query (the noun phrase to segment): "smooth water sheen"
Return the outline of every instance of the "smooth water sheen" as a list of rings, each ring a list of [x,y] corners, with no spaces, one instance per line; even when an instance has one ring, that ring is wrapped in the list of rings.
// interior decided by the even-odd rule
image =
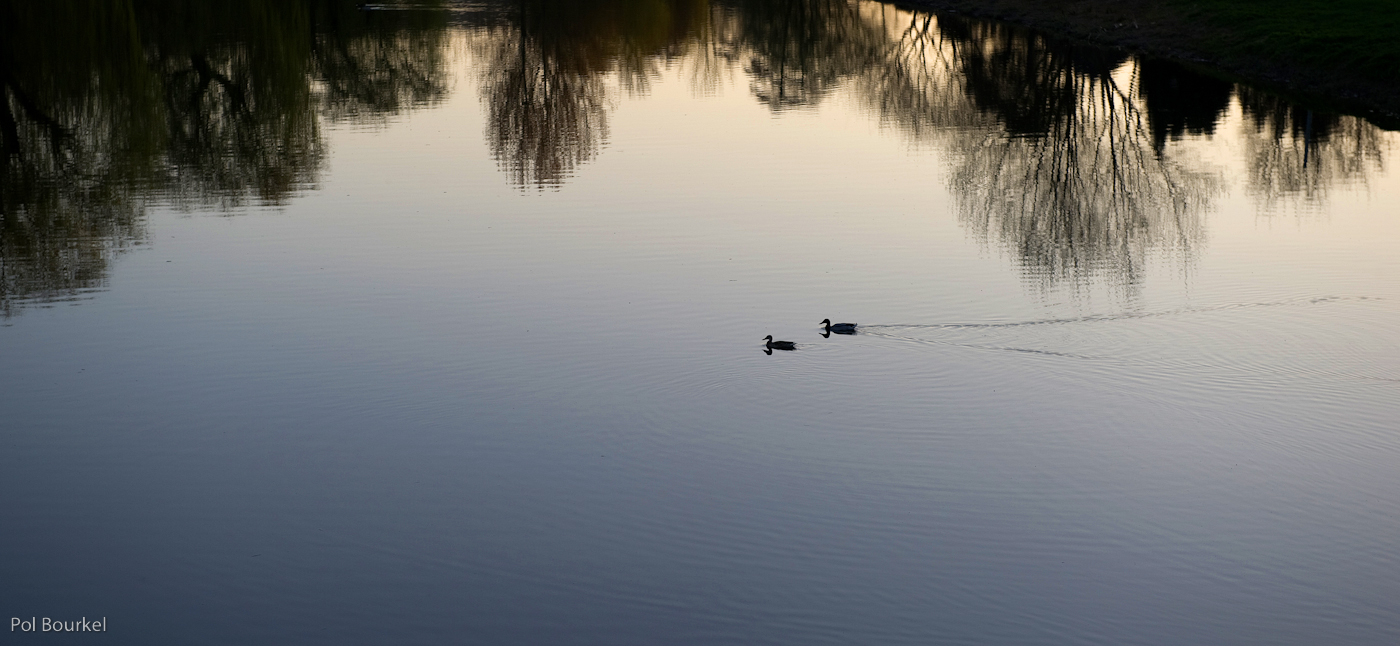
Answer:
[[[34,2],[7,8],[5,212],[0,254],[0,618],[108,619],[107,633],[79,636],[15,632],[7,643],[164,644],[1397,644],[1400,628],[1400,136],[1358,117],[1325,113],[1188,69],[963,18],[830,0],[607,0],[402,6],[307,1],[221,5],[139,2],[110,15]],[[818,321],[859,322],[858,334],[821,336]],[[764,353],[767,334],[797,343],[797,351]]]

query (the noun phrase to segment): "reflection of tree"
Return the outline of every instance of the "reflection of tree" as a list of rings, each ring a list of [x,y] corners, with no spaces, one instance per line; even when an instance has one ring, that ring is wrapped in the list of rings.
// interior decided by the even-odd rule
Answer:
[[[978,235],[997,240],[1018,255],[1028,277],[1048,287],[1066,280],[1076,283],[1102,277],[1128,289],[1138,283],[1150,254],[1171,251],[1189,258],[1201,239],[1200,217],[1217,182],[1212,176],[1188,172],[1157,153],[1151,119],[1124,83],[1140,82],[1140,77],[1125,71],[1126,82],[1118,77],[1126,58],[1117,53],[1061,43],[1030,33],[986,23],[946,19],[940,24],[960,70],[968,100],[980,111],[997,117],[998,129],[963,129],[945,142],[959,156],[951,179],[965,224]]]
[[[1265,210],[1274,210],[1284,201],[1316,206],[1325,200],[1329,187],[1341,183],[1363,183],[1383,168],[1382,138],[1376,127],[1357,117],[1315,112],[1292,105],[1275,96],[1240,87],[1239,95],[1250,129],[1245,138],[1250,171],[1249,189]]]
[[[106,15],[70,4],[13,2],[0,5],[0,176],[0,315],[12,315],[17,298],[63,298],[103,285],[111,256],[140,236],[139,205],[130,188],[154,171],[153,155],[164,145],[159,130],[145,127],[159,120],[156,80],[146,67],[139,42]]]
[[[130,201],[108,201],[103,198],[112,197],[104,187],[94,189],[100,196],[84,195],[72,200],[58,198],[58,202],[25,212],[6,213],[0,229],[0,316],[7,317],[15,313],[18,302],[33,299],[48,301],[66,299],[105,285],[107,268],[114,256],[143,235],[137,205]]]
[[[140,239],[145,202],[154,201],[188,205],[235,205],[251,199],[275,205],[316,180],[324,156],[318,116],[381,114],[442,95],[445,87],[442,49],[444,16],[419,11],[414,33],[406,36],[343,0],[208,2],[189,0],[130,0],[105,4],[68,0],[35,3],[0,0],[0,307],[7,316],[19,300],[58,298],[102,285],[112,255]]]
[[[1074,46],[1003,26],[841,0],[495,0],[470,38],[479,63],[491,151],[520,187],[558,184],[601,150],[607,139],[611,106],[622,93],[643,94],[666,66],[679,63],[699,92],[712,91],[726,75],[746,75],[753,97],[774,111],[813,105],[840,90],[904,137],[948,151],[961,217],[970,231],[1015,252],[1029,275],[1053,283],[1110,277],[1124,285],[1135,285],[1149,256],[1170,251],[1188,258],[1201,239],[1199,219],[1218,180],[1173,163],[1170,142],[1186,135],[1209,135],[1236,92],[1249,125],[1250,188],[1267,207],[1273,199],[1319,202],[1333,183],[1366,181],[1383,163],[1380,133],[1362,119],[1299,111],[1277,99],[1160,62],[1129,63],[1121,54]],[[361,11],[352,0],[248,0],[213,4],[186,0],[0,2],[0,308],[8,313],[17,299],[61,296],[100,286],[113,253],[141,239],[141,215],[147,202],[199,205],[278,204],[317,181],[324,159],[321,119],[374,123],[446,96],[449,13],[420,2],[409,11]]]
[[[310,185],[319,171],[322,146],[307,78],[311,37],[304,7],[270,1],[264,3],[154,3],[143,6],[137,22],[146,38],[151,67],[160,77],[167,139],[161,183],[174,198],[187,203],[213,201],[236,205],[250,195],[266,203],[278,203],[299,187]],[[189,25],[237,25],[239,38],[233,41],[220,31],[189,29]]]
[[[313,46],[313,74],[319,82],[322,113],[333,119],[360,122],[383,119],[411,106],[429,105],[444,98],[448,92],[446,55],[448,35],[444,11],[361,11],[348,3],[328,2],[316,4],[311,15],[317,29],[317,37]]]
[[[896,128],[913,142],[946,140],[949,134],[971,129],[984,130],[997,127],[997,120],[971,104],[964,89],[956,41],[944,37],[940,24],[932,14],[894,12],[886,7],[879,14],[880,24],[885,28],[888,44],[879,50],[880,57],[857,77],[856,93],[883,124]]]
[[[1232,83],[1194,72],[1177,63],[1158,60],[1142,60],[1137,63],[1139,81],[1138,89],[1145,105],[1155,147],[1160,153],[1168,139],[1180,139],[1184,134],[1211,135],[1222,114],[1228,109],[1233,90]]]
[[[843,83],[883,122],[952,152],[956,160],[951,181],[964,223],[975,233],[1015,251],[1028,275],[1049,284],[1109,277],[1122,286],[1137,284],[1149,254],[1168,250],[1188,257],[1201,238],[1199,217],[1216,182],[1206,175],[1187,172],[1158,153],[1157,142],[1188,129],[1202,129],[1202,113],[1219,111],[1219,95],[1210,95],[1211,107],[1197,109],[1180,100],[1170,105],[1157,98],[1163,83],[1201,83],[1187,72],[1159,67],[1138,70],[1120,83],[1116,75],[1128,59],[1118,52],[1071,45],[988,23],[826,0],[735,0],[727,4],[740,27],[723,32],[739,34],[729,47],[741,53],[757,99],[776,109],[813,103]],[[1135,94],[1153,95],[1145,110]]]
[[[488,108],[488,138],[494,158],[511,173],[518,186],[557,184],[572,174],[574,167],[592,158],[607,140],[612,91],[609,81],[615,78],[623,90],[642,93],[656,75],[656,58],[673,55],[694,38],[706,15],[702,3],[695,0],[516,0],[513,24],[478,36],[476,50],[482,62],[482,97]]]
[[[509,171],[518,186],[555,184],[569,176],[577,165],[592,158],[607,139],[608,88],[600,72],[578,67],[558,59],[558,50],[531,38],[532,22],[530,8],[521,3],[519,23],[512,33],[503,33],[489,40],[484,63],[483,98],[488,104],[488,136],[493,156]]]
[[[914,140],[947,150],[954,161],[951,182],[965,225],[977,235],[1015,252],[1027,273],[1047,286],[1103,279],[1128,288],[1140,283],[1147,260],[1163,253],[1189,260],[1202,239],[1201,218],[1221,178],[1176,164],[1167,143],[1189,135],[1212,135],[1234,92],[1233,85],[1164,61],[1131,62],[1120,52],[1072,44],[991,23],[898,10],[885,5],[834,0],[585,0],[514,0],[507,27],[478,34],[476,50],[482,61],[482,100],[488,108],[488,137],[494,156],[520,186],[558,184],[599,151],[606,141],[612,102],[618,91],[644,92],[661,64],[683,56],[697,91],[711,91],[726,73],[746,74],[754,97],[774,111],[814,105],[842,88],[884,123]],[[1373,130],[1370,145],[1357,133],[1348,140],[1375,149]],[[1280,176],[1264,156],[1258,168]]]
[[[844,0],[736,0],[730,5],[740,25],[734,32],[736,39],[730,47],[746,53],[746,71],[752,79],[752,89],[757,99],[775,110],[814,104],[834,89],[843,81],[869,69],[888,45],[888,39],[878,27],[862,19],[858,5]]]

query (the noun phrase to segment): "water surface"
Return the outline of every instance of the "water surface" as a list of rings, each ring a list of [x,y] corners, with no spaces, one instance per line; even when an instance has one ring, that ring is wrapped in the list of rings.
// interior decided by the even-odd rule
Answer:
[[[582,643],[1393,644],[1400,636],[1400,565],[1393,546],[1400,533],[1400,178],[1392,167],[1398,136],[1356,116],[1327,113],[1167,62],[1140,60],[1000,25],[876,4],[799,0],[530,2],[461,4],[132,3],[110,12],[6,5],[4,223],[0,245],[0,514],[0,607],[6,617],[109,618],[105,635],[12,634],[15,643]],[[857,321],[859,334],[820,336],[817,321]],[[795,352],[762,352],[766,334],[798,342]]]

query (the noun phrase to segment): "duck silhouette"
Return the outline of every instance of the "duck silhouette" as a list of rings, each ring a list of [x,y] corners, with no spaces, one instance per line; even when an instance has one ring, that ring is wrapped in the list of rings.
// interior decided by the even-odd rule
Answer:
[[[821,323],[824,327],[823,336],[828,338],[831,333],[846,335],[851,335],[856,334],[857,323],[833,323],[828,319],[824,319]]]
[[[773,350],[777,350],[790,351],[795,350],[795,343],[790,341],[774,341],[772,335],[768,335],[765,339],[766,343],[765,350],[766,353],[771,355]]]

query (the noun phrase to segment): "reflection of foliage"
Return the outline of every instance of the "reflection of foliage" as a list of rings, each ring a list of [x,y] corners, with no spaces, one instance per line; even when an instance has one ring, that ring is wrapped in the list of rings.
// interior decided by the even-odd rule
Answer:
[[[898,10],[885,5],[837,0],[712,0],[707,4],[674,0],[592,0],[575,4],[554,0],[516,0],[509,26],[479,36],[477,50],[485,61],[481,96],[489,109],[488,136],[493,153],[519,186],[557,184],[595,155],[605,141],[614,86],[643,92],[659,61],[686,54],[693,84],[701,93],[714,89],[723,75],[738,71],[748,76],[753,97],[774,111],[813,106],[843,87],[881,121],[913,139],[948,151],[954,163],[950,181],[968,230],[1015,253],[1028,275],[1045,287],[1104,279],[1129,289],[1140,283],[1149,258],[1167,253],[1188,262],[1202,240],[1201,217],[1220,186],[1220,178],[1176,164],[1166,144],[1187,135],[1211,135],[1235,92],[1233,85],[1167,62],[1131,62],[1120,52],[1072,44],[991,23]],[[1374,129],[1357,120],[1357,151],[1348,160],[1375,158]],[[1276,183],[1299,174],[1280,173],[1265,155],[1256,166]],[[1326,164],[1346,169],[1340,157]]]
[[[1311,207],[1325,201],[1328,187],[1341,183],[1364,183],[1373,172],[1383,169],[1382,141],[1378,129],[1358,117],[1314,112],[1289,104],[1277,97],[1240,87],[1239,97],[1252,130],[1245,135],[1250,172],[1249,188],[1265,210],[1273,210],[1283,201],[1294,201]]]
[[[753,96],[773,111],[812,106],[840,90],[909,140],[948,151],[961,217],[971,232],[1014,251],[1028,274],[1051,284],[1112,277],[1121,285],[1137,285],[1147,258],[1163,251],[1189,258],[1201,239],[1199,220],[1219,180],[1174,164],[1168,141],[1211,132],[1236,95],[1253,130],[1246,139],[1252,190],[1266,207],[1281,196],[1315,204],[1336,182],[1364,182],[1383,162],[1380,133],[1362,119],[1312,113],[1169,63],[1128,61],[1118,53],[1067,44],[1018,30],[847,0],[494,0],[470,38],[480,66],[491,152],[519,187],[558,185],[606,145],[611,107],[621,94],[644,94],[665,67],[679,62],[699,92],[713,91],[727,75],[746,75]],[[42,3],[0,0],[0,307],[8,313],[17,299],[63,296],[101,285],[112,254],[140,239],[145,200],[183,205],[279,204],[316,182],[323,165],[322,118],[374,123],[447,96],[448,13],[431,1],[392,11],[363,11],[351,0],[247,0],[214,4],[188,0],[57,0]]]
[[[1177,63],[1157,60],[1142,60],[1137,63],[1139,81],[1138,90],[1147,108],[1147,116],[1152,131],[1154,146],[1160,153],[1168,139],[1181,139],[1185,134],[1212,135],[1219,117],[1228,109],[1233,91],[1233,83],[1196,73]]]
[[[562,62],[547,56],[542,47],[532,46],[522,29],[491,41],[492,49],[487,55],[482,93],[489,106],[488,127],[492,155],[510,172],[517,186],[556,184],[569,176],[577,165],[592,158],[607,139],[607,87],[600,75],[565,67]]]
[[[1165,137],[1212,128],[1220,97],[1204,110],[1159,99],[1164,83],[1207,85],[1186,71],[1156,67],[1128,72],[1124,88],[1116,75],[1128,60],[1118,52],[1067,44],[995,24],[823,0],[732,0],[730,17],[741,26],[720,31],[739,35],[726,45],[743,59],[757,98],[775,109],[814,103],[843,83],[879,118],[917,141],[927,141],[951,152],[955,161],[951,182],[965,224],[976,234],[1014,251],[1028,274],[1044,286],[1107,277],[1123,287],[1137,284],[1149,255],[1165,251],[1189,257],[1201,238],[1199,218],[1218,182],[1212,177],[1186,171],[1158,153]],[[1145,107],[1137,95],[1152,99]]]
[[[615,76],[623,88],[636,93],[644,92],[657,72],[655,59],[672,55],[694,39],[704,17],[703,4],[692,0],[519,0],[511,26],[490,31],[477,40],[476,52],[483,60],[482,97],[488,108],[488,137],[493,155],[520,186],[557,184],[572,173],[575,166],[592,158],[606,141],[611,92],[607,77]]]
[[[775,110],[814,104],[834,89],[844,80],[869,70],[888,46],[889,39],[879,27],[862,19],[858,5],[844,0],[735,0],[730,8],[739,18],[739,28],[735,31],[736,41],[729,47],[747,53],[746,70],[752,78],[752,89],[757,99]]]
[[[448,90],[446,76],[447,32],[443,13],[439,11],[361,11],[345,3],[324,3],[311,13],[319,29],[313,48],[313,74],[320,83],[320,102],[323,113],[335,120],[378,120],[396,114],[406,106],[430,105],[446,96]]]
[[[118,26],[126,7],[77,7],[67,3],[13,3],[0,4],[0,139],[3,149],[0,171],[0,315],[11,315],[17,299],[29,297],[62,298],[102,285],[111,256],[140,235],[138,209],[130,187],[155,172],[155,156],[165,142],[158,124],[158,81],[146,66],[140,42]]]
[[[14,314],[17,301],[34,299],[46,301],[68,298],[105,285],[107,268],[114,255],[143,235],[138,208],[119,192],[115,194],[107,187],[90,187],[78,192],[45,196],[50,202],[39,208],[13,212],[6,210],[0,230],[0,317]]]
[[[167,140],[162,185],[178,199],[187,202],[214,199],[236,205],[249,193],[266,203],[278,203],[298,187],[312,184],[320,165],[321,144],[306,76],[310,36],[305,13],[292,5],[274,2],[234,4],[178,2],[142,6],[153,15],[137,21],[148,38],[151,66],[162,81]],[[239,25],[239,40],[229,40],[221,33],[186,29],[190,25]]]
[[[55,298],[101,285],[111,254],[140,239],[143,202],[149,198],[185,206],[241,204],[250,198],[276,205],[317,180],[324,151],[317,113],[356,118],[393,113],[403,105],[431,101],[445,92],[443,53],[445,19],[441,12],[416,12],[411,27],[397,27],[342,0],[207,2],[188,0],[129,0],[106,3],[71,0],[38,3],[0,0],[0,230],[0,307],[8,316],[17,299]]]
[[[899,13],[891,17],[888,9],[881,11],[880,21],[886,28],[888,45],[879,50],[880,58],[872,63],[857,79],[857,94],[879,118],[881,123],[898,129],[913,141],[928,141],[945,138],[947,134],[974,129],[984,130],[996,127],[997,118],[973,107],[964,91],[956,42],[945,37],[940,23],[930,14],[909,13],[901,22]]]
[[[1137,284],[1150,252],[1170,250],[1189,258],[1201,237],[1199,218],[1216,183],[1207,175],[1189,173],[1156,154],[1148,117],[1114,73],[1124,61],[1118,54],[1058,43],[1033,34],[984,24],[968,23],[945,29],[951,39],[960,40],[961,67],[972,102],[1002,119],[1004,131],[964,137],[957,147],[961,160],[953,176],[964,220],[974,232],[997,239],[1018,254],[1029,276],[1048,286],[1067,279],[1077,282],[1098,276],[1112,277],[1113,282],[1126,288]]]

